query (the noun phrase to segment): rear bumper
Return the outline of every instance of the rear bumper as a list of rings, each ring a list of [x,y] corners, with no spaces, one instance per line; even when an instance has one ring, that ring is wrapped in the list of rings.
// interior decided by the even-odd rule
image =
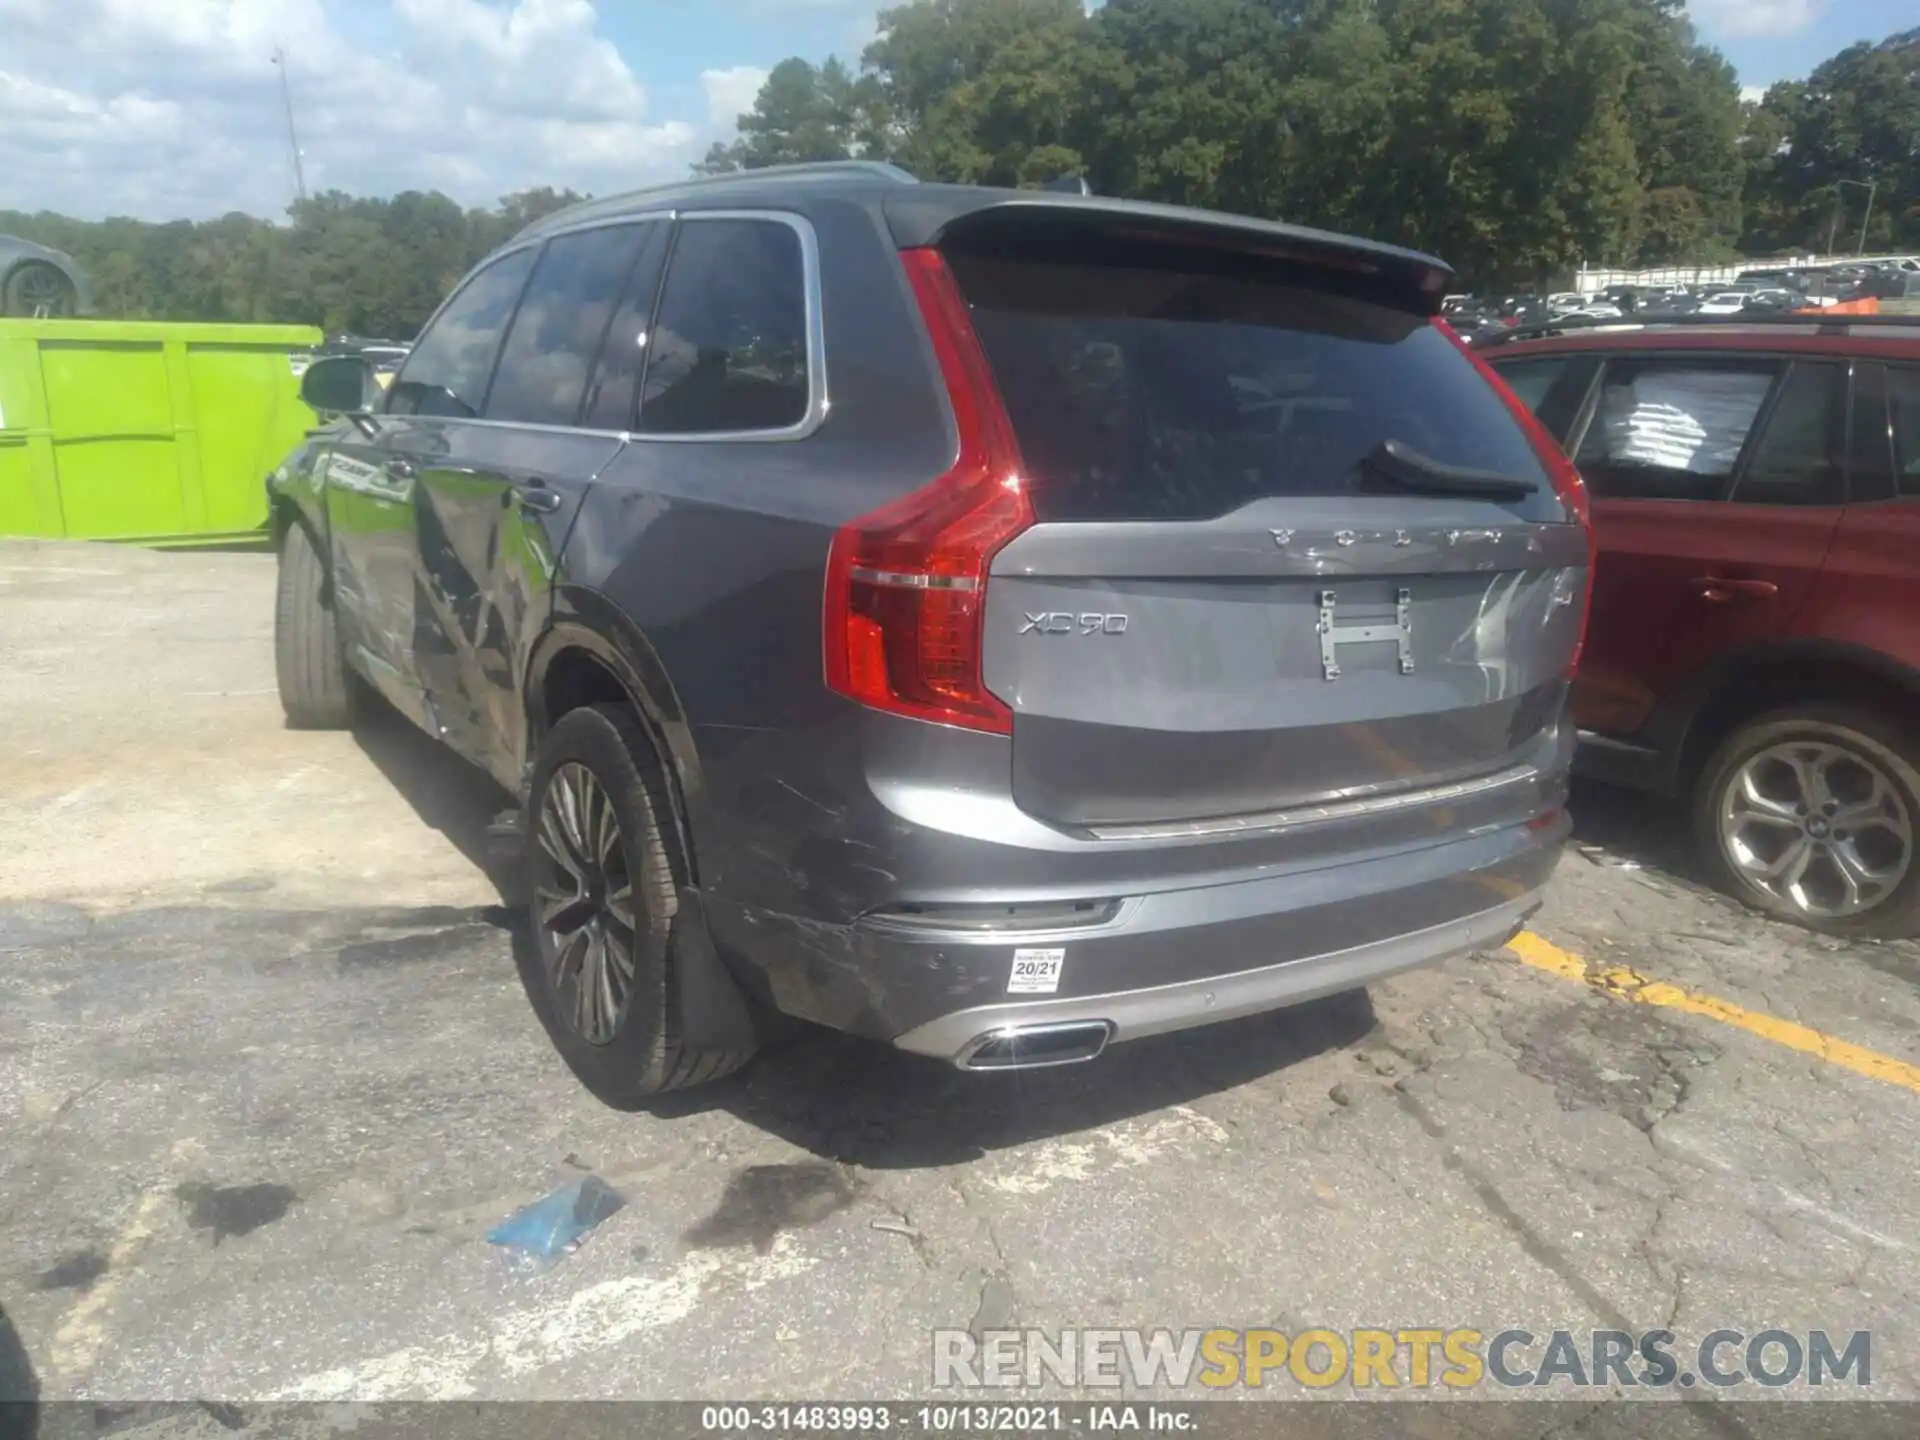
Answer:
[[[1031,1024],[1106,1022],[1115,1041],[1299,1003],[1507,939],[1538,904],[1571,826],[1561,810],[1542,828],[1515,823],[1426,847],[1306,869],[1241,875],[1228,882],[1107,892],[1115,901],[1074,925],[1056,910],[1044,929],[944,928],[875,914],[841,925],[710,900],[709,915],[722,951],[740,960],[761,998],[786,1013],[960,1063],[971,1045],[996,1029]],[[1058,967],[1045,994],[1015,990],[1017,963],[1037,960]],[[1033,892],[1001,892],[1006,903],[1032,904]]]
[[[1111,1043],[1248,1016],[1350,990],[1476,949],[1495,947],[1512,938],[1541,903],[1537,892],[1467,918],[1384,940],[1254,969],[1126,991],[1061,999],[1027,1000],[958,1010],[922,1024],[893,1040],[896,1047],[965,1065],[992,1039],[1014,1040],[1033,1028],[1077,1024],[1106,1025]]]

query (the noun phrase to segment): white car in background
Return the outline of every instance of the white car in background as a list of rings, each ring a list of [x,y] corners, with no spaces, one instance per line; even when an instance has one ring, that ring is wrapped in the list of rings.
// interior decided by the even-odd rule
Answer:
[[[1724,291],[1711,294],[1702,303],[1697,313],[1703,315],[1737,315],[1744,312],[1750,293],[1739,291]]]

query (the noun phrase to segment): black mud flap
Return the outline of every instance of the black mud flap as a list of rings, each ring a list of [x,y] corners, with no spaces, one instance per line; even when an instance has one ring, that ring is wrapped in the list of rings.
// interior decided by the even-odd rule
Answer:
[[[702,898],[698,889],[688,885],[679,890],[679,909],[673,928],[672,966],[679,1013],[679,1030],[683,1045],[695,1051],[725,1051],[756,1048],[763,1040],[751,1003],[733,977],[713,943]]]

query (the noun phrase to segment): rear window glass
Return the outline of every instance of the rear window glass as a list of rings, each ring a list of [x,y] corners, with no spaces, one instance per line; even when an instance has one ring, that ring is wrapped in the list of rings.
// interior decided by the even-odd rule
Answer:
[[[1385,439],[1396,439],[1435,461],[1549,483],[1526,436],[1468,359],[1425,318],[1347,295],[1239,275],[959,255],[954,266],[1018,435],[1041,520],[1205,519],[1265,498],[1375,493],[1358,464]]]

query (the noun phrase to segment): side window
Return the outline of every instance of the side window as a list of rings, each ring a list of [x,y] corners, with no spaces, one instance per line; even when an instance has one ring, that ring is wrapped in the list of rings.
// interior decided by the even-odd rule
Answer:
[[[1595,414],[1575,458],[1596,497],[1713,501],[1722,496],[1779,370],[1773,363],[1701,360],[1633,359],[1607,365]]]
[[[1885,372],[1879,363],[1862,360],[1854,363],[1848,445],[1848,501],[1852,504],[1878,503],[1893,499],[1897,496],[1896,463]]]
[[[1737,484],[1733,499],[1744,504],[1801,505],[1835,505],[1843,497],[1843,472],[1836,452],[1842,436],[1836,402],[1845,370],[1836,364],[1797,362],[1792,365],[1761,436]]]
[[[1495,367],[1500,376],[1522,401],[1537,414],[1555,383],[1565,371],[1569,363],[1569,357],[1562,356],[1511,362]]]
[[[780,430],[800,423],[806,416],[809,393],[805,275],[801,242],[791,226],[772,220],[683,218],[669,264],[649,350],[640,420],[643,432],[687,434]]]
[[[504,255],[471,278],[421,336],[388,394],[388,413],[476,418],[485,404],[487,386],[504,331],[535,261],[535,250],[528,248]]]
[[[626,285],[642,239],[642,226],[622,224],[558,236],[545,245],[508,333],[486,403],[487,418],[531,424],[572,425],[576,419],[594,360]]]
[[[1906,499],[1920,499],[1920,367],[1890,366],[1885,370],[1888,406],[1894,443],[1895,467],[1899,495]]]
[[[1513,361],[1494,366],[1497,372],[1557,440],[1563,444],[1577,422],[1598,364],[1592,356],[1555,356]]]
[[[618,307],[607,330],[597,366],[585,400],[580,423],[589,429],[627,431],[635,425],[641,379],[646,363],[648,334],[671,228],[666,222],[646,223],[640,253]]]

